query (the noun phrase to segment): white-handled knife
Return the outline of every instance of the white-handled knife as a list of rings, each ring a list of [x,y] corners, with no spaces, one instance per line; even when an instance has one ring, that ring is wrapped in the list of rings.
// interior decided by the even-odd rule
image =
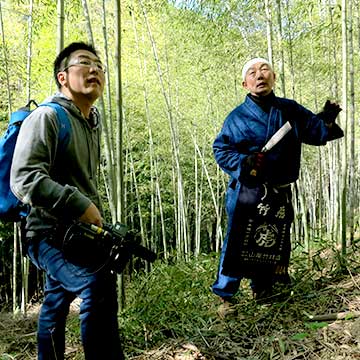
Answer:
[[[282,127],[275,132],[275,133],[264,146],[261,151],[262,152],[266,152],[272,149],[286,134],[290,131],[292,127],[289,121],[287,121]]]
[[[275,133],[264,146],[261,151],[262,152],[264,153],[269,151],[290,131],[292,127],[289,121],[287,121],[282,127],[275,132]],[[250,172],[251,177],[252,176],[256,176],[257,174],[257,170],[253,168]]]

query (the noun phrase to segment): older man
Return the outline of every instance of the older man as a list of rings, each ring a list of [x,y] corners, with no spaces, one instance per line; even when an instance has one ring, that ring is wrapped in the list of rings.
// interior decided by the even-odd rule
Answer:
[[[228,217],[228,227],[221,254],[217,278],[212,287],[213,292],[222,298],[224,304],[223,308],[228,308],[238,290],[241,278],[250,278],[254,298],[263,299],[271,296],[273,286],[276,282],[289,283],[288,267],[290,254],[290,226],[293,219],[290,184],[298,179],[299,173],[302,143],[319,146],[343,136],[343,132],[334,121],[341,110],[338,104],[327,101],[323,111],[316,115],[293,100],[276,97],[273,91],[276,76],[269,61],[263,58],[253,58],[245,64],[242,72],[243,86],[248,92],[244,102],[233,110],[227,117],[220,132],[214,141],[213,148],[216,161],[223,171],[230,176],[226,197],[226,209]],[[264,146],[280,128],[282,133],[271,150],[265,152]]]

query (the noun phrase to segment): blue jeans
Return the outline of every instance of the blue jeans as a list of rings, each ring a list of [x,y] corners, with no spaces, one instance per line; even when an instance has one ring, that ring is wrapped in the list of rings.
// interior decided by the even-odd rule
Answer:
[[[117,314],[118,306],[117,301],[116,276],[104,269],[94,273],[88,268],[77,266],[67,261],[64,257],[62,252],[50,244],[48,237],[44,236],[40,238],[28,238],[28,254],[32,262],[39,268],[46,272],[46,278],[44,298],[39,317],[37,337],[38,345],[38,360],[63,360],[65,347],[65,325],[71,302],[77,297],[82,300],[80,306],[81,336],[86,360],[123,360],[124,357],[121,346],[118,325]]]

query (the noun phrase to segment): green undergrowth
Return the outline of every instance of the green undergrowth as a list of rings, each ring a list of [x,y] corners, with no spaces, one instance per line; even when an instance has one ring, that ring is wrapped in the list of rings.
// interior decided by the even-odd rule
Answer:
[[[210,290],[210,286],[215,277],[218,259],[216,255],[206,255],[186,262],[180,261],[171,265],[166,262],[157,262],[150,273],[140,275],[132,279],[126,290],[126,306],[120,316],[120,325],[126,346],[136,352],[140,349],[147,349],[167,339],[186,338],[192,337],[205,329],[209,330],[216,319],[216,308],[219,304]]]
[[[145,354],[143,359],[150,359],[149,350],[157,349],[174,340],[179,343],[192,343],[209,359],[269,359],[273,356],[290,357],[303,352],[305,356],[313,341],[316,347],[318,333],[328,324],[312,322],[312,316],[320,314],[335,313],[349,310],[349,302],[359,297],[360,291],[356,282],[351,282],[352,277],[357,276],[358,266],[339,271],[337,255],[333,253],[324,255],[323,267],[318,270],[301,267],[299,263],[304,264],[304,254],[294,258],[291,270],[292,282],[291,292],[284,292],[281,287],[276,288],[279,298],[264,304],[258,304],[252,299],[248,281],[243,279],[239,293],[236,297],[236,316],[220,320],[217,311],[221,301],[208,289],[215,277],[218,263],[218,255],[206,255],[173,264],[157,262],[150,273],[137,275],[128,283],[126,291],[126,306],[120,315],[120,325],[125,349],[129,358]],[[350,286],[337,285],[350,280]],[[356,264],[350,255],[350,264]]]
[[[248,280],[242,280],[240,290],[235,299],[236,315],[223,319],[218,316],[217,311],[220,304],[219,298],[212,293],[209,288],[215,279],[218,263],[219,254],[204,255],[184,261],[156,261],[149,273],[141,272],[125,278],[125,288],[126,300],[124,307],[119,314],[119,322],[124,350],[128,360],[175,359],[176,350],[187,344],[192,344],[203,356],[195,355],[186,359],[226,360],[305,359],[325,359],[336,358],[343,344],[347,344],[349,355],[358,351],[356,338],[349,336],[360,322],[351,314],[354,310],[360,312],[360,290],[359,251],[355,249],[348,257],[342,269],[339,268],[339,260],[336,252],[326,250],[310,258],[313,262],[311,269],[305,266],[307,254],[293,254],[290,271],[292,279],[291,291],[284,292],[280,287],[276,289],[276,294],[280,296],[264,304],[258,304],[252,299]],[[8,316],[0,320],[0,359],[35,359],[36,343],[36,326],[37,308],[25,319],[20,317],[12,319]],[[69,316],[66,335],[67,349],[66,359],[84,360],[81,346],[78,314],[74,310]],[[349,312],[344,320],[335,327],[329,326],[330,322],[313,320],[313,316]],[[7,353],[10,357],[2,357]]]

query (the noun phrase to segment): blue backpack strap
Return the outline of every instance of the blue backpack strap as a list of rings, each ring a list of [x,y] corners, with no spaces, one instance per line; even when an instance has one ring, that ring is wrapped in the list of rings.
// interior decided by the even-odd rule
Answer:
[[[20,108],[16,111],[12,113],[10,118],[8,127],[15,125],[15,126],[19,125],[24,121],[26,117],[30,115],[31,111],[32,113],[31,107],[32,103],[35,107],[38,107],[38,105],[34,100],[30,100],[24,107]]]
[[[10,118],[9,125],[14,125],[19,124],[29,115],[30,111],[28,110],[26,110],[20,109],[12,113]]]
[[[69,143],[70,139],[71,129],[71,125],[66,112],[64,108],[59,104],[55,102],[49,102],[47,103],[43,103],[39,105],[42,106],[48,106],[52,108],[56,111],[58,123],[59,125],[59,148],[58,148],[57,152],[64,151]]]

